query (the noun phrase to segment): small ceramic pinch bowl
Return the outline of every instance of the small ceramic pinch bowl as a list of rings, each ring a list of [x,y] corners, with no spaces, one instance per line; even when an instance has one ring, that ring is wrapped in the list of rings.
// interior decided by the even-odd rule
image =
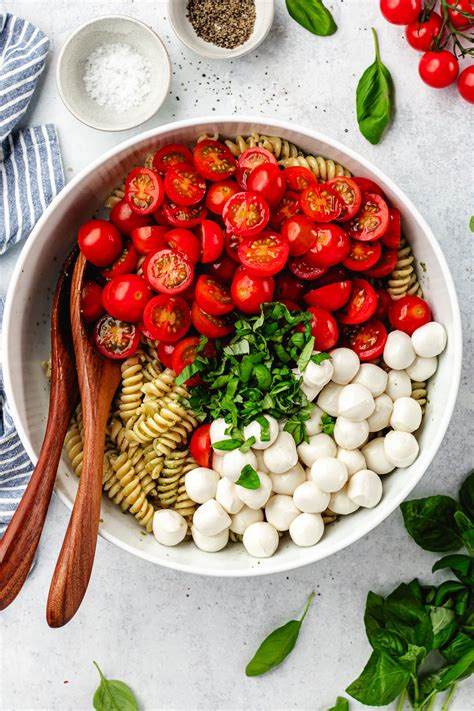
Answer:
[[[110,15],[97,18],[82,25],[71,35],[62,48],[58,61],[56,78],[58,88],[62,101],[71,113],[82,122],[96,129],[111,131],[121,131],[137,126],[152,117],[160,107],[168,94],[171,77],[171,67],[168,54],[162,41],[152,29],[142,22],[130,17],[118,15]],[[84,78],[87,59],[98,47],[110,44],[126,44],[143,56],[154,70],[150,75],[150,91],[139,104],[124,111],[119,111],[109,106],[102,106],[87,93]]]

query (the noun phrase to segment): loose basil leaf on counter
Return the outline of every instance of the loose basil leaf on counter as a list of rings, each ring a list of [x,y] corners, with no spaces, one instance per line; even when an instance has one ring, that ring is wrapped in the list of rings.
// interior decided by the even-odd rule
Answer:
[[[432,568],[432,572],[434,572],[448,568],[454,573],[459,580],[474,589],[474,559],[469,556],[461,554],[452,554],[442,558],[435,563]]]
[[[463,483],[460,489],[459,493],[459,497],[460,505],[462,509],[470,518],[474,520],[474,471],[472,471]]]
[[[474,216],[471,216],[470,221],[470,229],[474,234]]]
[[[292,18],[303,27],[312,33],[319,36],[328,36],[334,34],[337,30],[337,26],[330,12],[324,5],[322,0],[286,0],[286,6],[289,13]]]
[[[370,657],[360,676],[346,688],[346,692],[365,705],[381,706],[391,703],[405,688],[410,678],[410,672],[402,667],[383,650],[375,650]]]
[[[343,697],[338,696],[335,705],[329,708],[328,711],[349,711],[349,704],[348,700]]]
[[[459,549],[462,542],[454,517],[458,507],[456,501],[450,497],[441,495],[407,501],[401,504],[401,508],[404,520],[405,528],[419,546],[425,550],[437,552],[447,552]]]
[[[99,673],[101,680],[100,684],[95,693],[93,699],[93,706],[96,711],[138,711],[138,704],[132,691],[128,685],[121,681],[117,680],[109,680],[103,674],[97,663],[93,662]]]
[[[393,82],[389,71],[380,60],[378,39],[376,31],[372,28],[375,45],[375,61],[365,71],[359,81],[356,92],[356,101],[357,119],[361,133],[371,144],[378,144],[391,116],[392,106]]]
[[[253,468],[251,465],[245,465],[242,470],[239,479],[235,482],[237,486],[238,485],[251,490],[255,490],[260,488],[260,479],[257,472]]]
[[[305,618],[315,594],[313,591],[307,601],[302,617],[298,620],[292,620],[275,630],[267,636],[260,646],[252,659],[248,664],[246,668],[246,676],[256,676],[261,675],[280,665],[292,651],[298,638],[301,626]]]

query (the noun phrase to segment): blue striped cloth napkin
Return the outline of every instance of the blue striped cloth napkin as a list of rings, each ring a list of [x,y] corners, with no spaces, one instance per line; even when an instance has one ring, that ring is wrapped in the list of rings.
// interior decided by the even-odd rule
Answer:
[[[58,138],[55,127],[50,124],[13,131],[24,115],[44,67],[50,43],[42,31],[27,21],[6,13],[0,13],[0,255],[27,236],[42,213],[53,198],[65,185]],[[32,466],[17,435],[4,393],[0,353],[0,537],[2,536],[19,502],[31,475]],[[0,298],[0,327],[3,314],[3,303]]]

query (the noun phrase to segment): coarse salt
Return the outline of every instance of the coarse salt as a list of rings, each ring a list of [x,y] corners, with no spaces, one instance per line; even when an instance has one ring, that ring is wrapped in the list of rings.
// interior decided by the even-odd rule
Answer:
[[[89,56],[86,61],[84,80],[86,90],[93,100],[103,107],[107,107],[119,111],[126,111],[137,107],[150,92],[151,63],[137,51],[129,45],[124,43],[109,43],[97,47]]]

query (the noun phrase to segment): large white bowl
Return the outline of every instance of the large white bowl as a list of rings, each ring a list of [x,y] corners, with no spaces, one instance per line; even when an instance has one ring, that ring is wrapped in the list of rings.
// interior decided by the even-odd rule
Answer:
[[[161,547],[151,535],[143,535],[135,520],[104,498],[101,531],[102,536],[126,550],[151,562],[192,573],[222,576],[250,576],[284,571],[317,561],[353,543],[381,523],[408,495],[427,469],[442,441],[452,414],[460,378],[462,343],[460,314],[452,278],[441,250],[431,230],[418,211],[394,183],[364,158],[341,144],[318,133],[279,121],[250,118],[203,118],[183,121],[157,128],[124,142],[97,160],[71,181],[42,216],[23,249],[10,284],[6,305],[4,327],[4,372],[6,389],[16,426],[29,456],[36,462],[44,433],[48,406],[48,389],[40,363],[50,353],[49,324],[52,295],[61,264],[75,239],[78,225],[100,207],[109,191],[134,164],[141,160],[146,152],[169,142],[192,142],[202,132],[217,132],[228,137],[256,132],[285,137],[308,152],[334,158],[354,173],[375,179],[402,213],[404,232],[414,249],[417,261],[426,263],[426,271],[420,274],[422,285],[437,320],[444,324],[448,332],[448,346],[429,385],[429,403],[422,428],[419,433],[420,455],[413,465],[384,477],[384,495],[380,504],[372,510],[360,510],[329,527],[320,543],[311,548],[299,548],[285,540],[274,557],[261,560],[250,558],[241,545],[230,545],[223,551],[213,554],[202,552],[191,543],[172,548]],[[58,472],[56,490],[62,501],[71,509],[78,483],[64,456]]]

